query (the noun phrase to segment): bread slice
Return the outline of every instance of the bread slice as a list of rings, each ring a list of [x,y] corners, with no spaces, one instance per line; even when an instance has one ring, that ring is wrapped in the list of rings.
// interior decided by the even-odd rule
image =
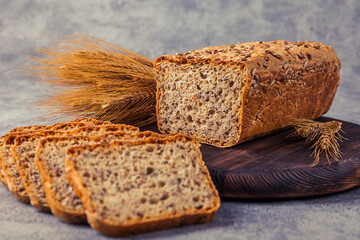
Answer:
[[[122,236],[163,229],[187,224],[204,223],[213,219],[220,204],[218,194],[202,159],[197,141],[184,135],[179,135],[162,139],[156,138],[134,141],[116,141],[109,144],[91,145],[69,148],[67,152],[66,165],[66,174],[70,184],[74,187],[76,193],[83,203],[89,224],[96,230],[103,234],[113,236]]]
[[[22,136],[28,134],[35,134],[41,131],[45,131],[49,129],[54,129],[54,131],[69,131],[74,132],[78,128],[88,126],[107,126],[112,124],[109,122],[105,122],[87,118],[81,118],[65,123],[58,123],[50,126],[44,125],[36,125],[16,128],[12,130],[7,134],[0,139],[4,139],[0,143],[0,161],[1,173],[4,178],[2,181],[4,185],[8,187],[9,191],[19,200],[25,203],[29,203],[29,197],[26,191],[15,162],[11,154],[10,148],[14,143],[15,137]],[[100,130],[106,131],[107,128],[101,128]],[[124,127],[120,124],[120,128]],[[133,128],[138,129],[134,127],[130,127]]]
[[[30,203],[42,211],[49,212],[50,209],[46,201],[46,197],[43,188],[39,173],[35,165],[35,149],[39,140],[42,138],[50,136],[60,136],[65,134],[63,132],[49,131],[43,131],[38,133],[23,135],[18,136],[11,147],[11,153],[22,181],[24,185],[26,191],[30,199]]]
[[[161,56],[154,61],[157,83],[157,114],[159,130],[165,134],[172,134],[183,133],[193,137],[201,142],[221,147],[228,147],[289,127],[295,119],[316,119],[328,111],[334,98],[340,79],[339,71],[341,64],[333,48],[320,43],[310,42],[299,42],[273,41],[271,42],[252,42],[234,45],[210,47],[178,54]]]
[[[86,223],[86,217],[83,205],[66,179],[65,170],[65,160],[67,148],[76,146],[80,146],[88,144],[103,143],[124,139],[137,139],[152,137],[164,137],[162,135],[151,132],[146,132],[136,133],[132,131],[128,132],[123,131],[121,132],[112,132],[102,135],[93,137],[85,136],[77,136],[51,137],[40,140],[37,148],[36,159],[36,163],[41,176],[47,200],[53,214],[68,223]]]
[[[16,198],[20,201],[28,204],[30,200],[20,176],[20,175],[17,169],[16,163],[11,153],[11,146],[13,146],[14,142],[17,137],[22,135],[12,133],[6,136],[0,147],[0,160],[2,172],[5,179],[4,180],[8,189],[13,195]]]
[[[92,127],[82,127],[69,131],[43,131],[33,134],[24,135],[20,136],[15,139],[15,145],[11,146],[11,153],[16,162],[17,168],[25,187],[26,191],[29,196],[31,205],[32,205],[42,211],[50,212],[50,208],[48,204],[40,175],[35,162],[36,149],[39,141],[43,138],[53,136],[63,136],[77,134],[92,136],[98,135],[107,132],[113,132],[117,129],[119,131],[123,131],[125,130],[137,132],[138,128],[131,126],[118,124],[120,125],[108,125]],[[72,125],[77,126],[78,123],[70,123],[60,128],[52,128],[55,129],[61,129],[70,130]]]

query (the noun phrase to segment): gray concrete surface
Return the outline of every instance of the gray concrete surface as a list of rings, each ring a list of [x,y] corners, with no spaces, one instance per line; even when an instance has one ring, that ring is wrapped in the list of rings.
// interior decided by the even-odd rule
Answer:
[[[253,1],[249,0],[239,1],[223,0],[193,1],[189,0],[179,1],[156,0],[152,1],[97,1],[93,0],[65,1],[20,0],[16,1],[0,0],[0,135],[4,134],[12,128],[23,125],[52,123],[54,121],[38,119],[44,112],[29,106],[38,99],[44,97],[47,89],[14,72],[18,65],[26,65],[30,64],[26,57],[35,48],[47,46],[48,42],[60,39],[65,35],[81,33],[87,33],[152,58],[165,54],[185,51],[211,45],[221,45],[245,41],[286,39],[290,41],[303,40],[311,40],[330,44],[334,47],[342,62],[341,81],[334,103],[327,116],[333,117],[360,124],[360,86],[359,82],[360,66],[358,59],[360,55],[360,2],[356,0],[343,1],[339,0],[301,1],[269,0]],[[278,201],[251,201],[223,199],[221,207],[214,221],[206,225],[185,227],[164,231],[136,236],[132,239],[275,239],[360,239],[360,188],[328,196]],[[107,239],[86,226],[77,226],[66,224],[49,214],[41,213],[29,206],[16,201],[4,187],[0,185],[0,239]]]

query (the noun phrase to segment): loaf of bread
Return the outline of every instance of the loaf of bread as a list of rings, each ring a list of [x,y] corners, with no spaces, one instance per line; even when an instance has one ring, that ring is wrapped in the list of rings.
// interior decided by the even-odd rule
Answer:
[[[201,142],[221,147],[228,147],[249,140],[289,127],[295,119],[316,119],[328,111],[334,98],[339,82],[340,61],[332,47],[314,42],[301,42],[273,41],[271,42],[253,42],[233,45],[212,47],[171,55],[167,55],[157,58],[154,64],[157,82],[157,117],[159,130],[165,134],[172,134],[183,133],[193,137]]]
[[[90,145],[71,148],[67,149],[66,168],[66,174],[70,183],[74,188],[76,193],[80,198],[85,208],[87,219],[91,227],[105,235],[120,236],[158,230],[186,224],[204,223],[213,219],[220,204],[218,194],[201,157],[199,145],[194,139],[181,135],[165,138],[167,139],[153,138],[136,141],[117,141],[110,144]]]
[[[16,163],[17,169],[24,184],[27,193],[30,199],[30,204],[39,209],[39,210],[49,212],[50,208],[48,204],[40,175],[35,162],[35,155],[38,142],[43,138],[54,136],[63,136],[75,134],[91,136],[100,135],[107,132],[123,131],[138,132],[139,128],[126,125],[110,125],[98,126],[82,127],[75,129],[69,126],[76,126],[76,122],[63,125],[52,129],[59,129],[67,131],[40,131],[36,133],[19,136],[15,139],[15,144],[11,148],[11,153],[13,158]]]
[[[162,138],[164,136],[162,135],[151,132],[143,132],[139,133],[131,131],[112,132],[102,135],[93,137],[85,136],[75,136],[53,137],[45,138],[39,141],[35,158],[36,165],[40,173],[44,188],[47,200],[53,214],[68,223],[86,223],[86,217],[84,208],[80,200],[75,193],[71,185],[69,185],[65,175],[65,162],[66,150],[71,147],[100,143],[108,143],[115,140],[128,139],[134,139],[138,140],[143,138],[156,137]]]

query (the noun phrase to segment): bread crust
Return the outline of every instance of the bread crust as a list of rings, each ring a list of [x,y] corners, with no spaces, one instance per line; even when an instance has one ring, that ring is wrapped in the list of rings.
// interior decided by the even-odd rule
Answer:
[[[139,128],[134,126],[122,124],[109,124],[111,125],[92,126],[85,126],[79,127],[71,131],[68,131],[68,135],[83,135],[83,133],[96,132],[100,131],[107,132],[116,132],[125,130],[128,131],[138,132],[140,131]],[[54,130],[57,130],[57,128],[54,128]]]
[[[104,145],[99,144],[95,145],[91,145],[70,148],[67,150],[66,169],[66,173],[68,181],[74,188],[76,193],[83,203],[89,224],[97,231],[105,235],[112,236],[125,236],[176,227],[182,225],[207,223],[215,217],[217,211],[220,206],[220,199],[217,191],[212,181],[209,173],[203,161],[201,161],[202,170],[206,175],[211,187],[212,191],[215,195],[216,201],[213,208],[208,210],[204,210],[190,209],[181,214],[164,214],[164,215],[144,220],[133,220],[126,223],[122,224],[104,219],[96,212],[96,208],[92,204],[91,199],[82,183],[81,177],[75,169],[74,163],[69,158],[76,152],[85,149],[94,149]],[[133,141],[116,141],[107,145],[121,145],[132,146],[153,143],[161,144],[166,142],[179,140],[186,141],[191,141],[198,146],[197,149],[197,153],[201,156],[199,144],[196,140],[185,135],[180,134],[166,138],[148,138],[143,140]]]
[[[215,141],[209,141],[193,136],[201,142],[221,147],[227,147],[266,135],[279,130],[289,127],[296,118],[310,119],[316,119],[328,111],[333,101],[340,79],[339,71],[341,66],[340,62],[333,48],[320,43],[306,41],[302,42],[273,41],[271,42],[252,42],[234,45],[210,47],[178,54],[161,56],[154,61],[154,69],[158,72],[162,62],[169,62],[181,64],[224,64],[229,65],[238,64],[243,66],[247,75],[242,96],[243,104],[238,117],[239,133],[232,143],[219,143]],[[157,96],[157,117],[159,130],[165,134],[177,134],[164,131],[159,114],[160,102],[160,93],[158,87]],[[157,73],[157,86],[159,86],[160,80]]]
[[[35,125],[19,127],[13,129],[8,132],[11,133],[34,133],[35,131],[56,130],[62,128],[66,126],[69,126],[69,124],[75,124],[72,126],[82,127],[80,126],[101,125],[110,125],[113,123],[106,121],[100,121],[95,119],[89,118],[78,118],[64,123],[62,122],[56,123],[52,125]]]
[[[8,185],[7,180],[5,174],[3,170],[3,160],[1,154],[0,155],[0,180],[3,185],[7,188],[8,188]],[[0,146],[2,146],[4,139],[7,136],[4,136],[0,137]]]

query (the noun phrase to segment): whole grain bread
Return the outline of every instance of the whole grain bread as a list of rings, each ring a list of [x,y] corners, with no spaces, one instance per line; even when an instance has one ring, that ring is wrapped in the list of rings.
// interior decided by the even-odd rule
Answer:
[[[101,144],[76,147],[67,149],[66,166],[66,174],[70,183],[83,203],[89,224],[96,230],[105,235],[121,236],[163,229],[187,224],[204,223],[213,219],[220,204],[218,193],[203,162],[197,141],[184,135],[179,135],[163,139],[156,138],[134,141],[116,141],[109,144]]]
[[[132,131],[120,131],[116,132],[112,132],[93,137],[85,136],[76,136],[52,137],[41,139],[39,142],[35,158],[36,164],[41,176],[47,200],[53,214],[68,223],[86,223],[86,217],[83,205],[66,179],[65,170],[65,160],[67,148],[72,147],[100,143],[107,143],[115,140],[128,139],[135,140],[151,137],[164,137],[162,135],[151,132],[142,132],[140,133]]]
[[[161,56],[155,60],[154,67],[156,71],[157,87],[157,116],[159,129],[162,133],[169,134],[183,133],[194,137],[201,142],[221,147],[228,147],[249,140],[289,127],[295,119],[316,119],[328,111],[334,98],[340,79],[339,71],[341,64],[333,48],[320,43],[306,41],[301,42],[273,41],[271,42],[257,42],[241,43],[224,46],[208,47],[183,53]]]
[[[30,200],[20,176],[19,172],[18,172],[16,163],[11,153],[11,146],[13,146],[14,142],[17,137],[22,135],[14,133],[12,134],[8,134],[5,138],[0,147],[0,162],[3,175],[5,179],[4,180],[8,189],[13,195],[16,198],[20,201],[28,204]]]
[[[18,136],[11,147],[11,153],[22,181],[24,185],[26,191],[30,199],[31,205],[37,208],[42,211],[50,212],[49,206],[46,200],[45,192],[44,191],[39,172],[35,164],[35,150],[37,146],[38,142],[41,138],[52,136],[60,136],[65,134],[64,132],[48,131],[43,131],[38,133],[23,135]]]
[[[69,126],[69,124],[76,123],[78,123],[76,127],[91,125],[109,125],[112,123],[108,121],[100,121],[95,119],[89,118],[78,118],[64,123],[62,122],[56,123],[52,125],[34,125],[19,127],[13,129],[8,132],[11,133],[16,133],[32,131],[29,133],[33,133],[33,131],[50,130],[55,130],[52,128],[62,129],[60,128],[65,128]]]
[[[53,131],[62,131],[60,132],[69,131],[75,133],[77,128],[88,126],[88,127],[99,126],[106,126],[112,123],[108,122],[105,122],[87,118],[80,118],[64,123],[58,123],[50,126],[44,125],[36,125],[23,127],[19,127],[12,130],[7,134],[0,138],[0,166],[1,170],[0,175],[3,180],[1,180],[3,183],[16,198],[21,201],[27,203],[29,202],[29,197],[27,193],[17,168],[17,165],[12,156],[10,149],[14,142],[17,137],[26,135],[30,134],[34,134],[38,133],[42,131],[49,131],[49,129],[53,129]]]
[[[27,193],[30,199],[30,204],[39,209],[39,210],[49,212],[50,208],[48,204],[40,175],[35,162],[35,155],[38,142],[43,138],[54,136],[61,136],[77,134],[82,135],[93,136],[109,132],[113,132],[117,129],[119,131],[123,131],[125,130],[137,132],[138,128],[126,125],[109,125],[84,127],[74,128],[74,126],[82,126],[77,123],[70,123],[65,125],[56,127],[53,131],[40,131],[36,133],[18,136],[15,140],[15,144],[11,148],[11,154],[16,163],[17,168],[25,187]],[[67,130],[65,131],[54,131],[56,130]]]
[[[7,136],[3,136],[1,137],[0,138],[0,180],[2,184],[6,187],[8,187],[7,180],[5,175],[5,171],[4,173],[2,167],[3,165],[3,163],[1,151],[1,147],[6,137]]]

